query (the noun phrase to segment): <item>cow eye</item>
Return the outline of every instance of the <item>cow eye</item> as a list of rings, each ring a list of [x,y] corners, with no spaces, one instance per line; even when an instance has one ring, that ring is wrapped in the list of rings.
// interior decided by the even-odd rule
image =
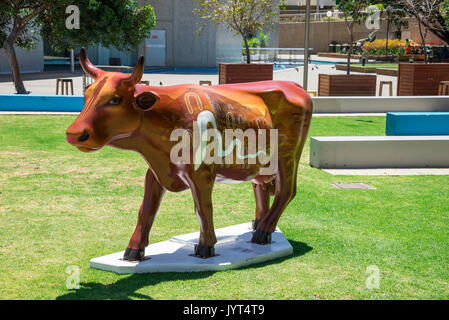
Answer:
[[[107,103],[110,105],[119,105],[121,103],[122,99],[121,97],[117,96],[115,97],[114,97]]]

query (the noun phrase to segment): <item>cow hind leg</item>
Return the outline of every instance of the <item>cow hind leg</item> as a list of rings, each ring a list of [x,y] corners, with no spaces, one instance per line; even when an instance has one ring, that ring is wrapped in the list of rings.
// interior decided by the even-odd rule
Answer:
[[[295,158],[293,157],[285,162],[279,164],[279,168],[276,177],[276,190],[274,200],[272,205],[260,222],[259,222],[251,240],[253,243],[264,244],[271,243],[271,235],[275,229],[278,221],[284,210],[289,203],[296,195],[296,178],[298,165]]]
[[[263,184],[257,184],[253,183],[253,188],[255,196],[256,205],[255,216],[255,220],[252,221],[253,230],[257,230],[257,226],[260,222],[265,216],[269,209],[271,189],[273,188],[273,184],[271,182]]]
[[[296,184],[298,167],[301,155],[309,129],[312,113],[307,111],[297,112],[295,106],[284,108],[285,114],[278,112],[274,121],[276,123],[275,127],[279,129],[279,135],[287,136],[288,140],[279,145],[278,156],[278,169],[275,180],[275,185],[276,189],[273,203],[263,219],[258,224],[251,241],[260,244],[266,244],[271,242],[271,235],[276,228],[278,221],[284,210],[289,203],[296,195]]]

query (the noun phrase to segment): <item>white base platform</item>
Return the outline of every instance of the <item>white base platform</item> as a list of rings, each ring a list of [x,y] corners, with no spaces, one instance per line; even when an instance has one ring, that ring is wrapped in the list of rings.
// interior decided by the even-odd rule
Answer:
[[[251,244],[252,230],[251,223],[245,223],[216,230],[217,240],[215,247],[216,256],[205,259],[193,256],[193,246],[198,242],[199,232],[174,237],[170,240],[148,245],[145,252],[145,260],[138,262],[122,261],[124,251],[89,260],[92,268],[123,274],[132,273],[178,272],[218,271],[237,268],[257,263],[264,262],[293,254],[293,248],[280,230],[276,229],[272,236],[272,243],[265,245]]]

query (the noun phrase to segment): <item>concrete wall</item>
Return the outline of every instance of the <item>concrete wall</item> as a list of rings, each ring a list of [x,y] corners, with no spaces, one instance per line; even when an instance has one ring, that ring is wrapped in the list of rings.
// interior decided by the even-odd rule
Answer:
[[[96,46],[91,46],[87,48],[87,53],[89,58],[93,64],[98,65],[109,65],[109,58],[112,57],[117,58],[117,57],[121,59],[121,64],[127,66],[133,66],[137,63],[138,53],[137,49],[129,51],[120,51],[114,47],[108,48],[104,47],[100,45],[94,45]],[[78,50],[75,52],[77,53],[80,51]]]
[[[409,25],[408,29],[403,30],[401,39],[402,38],[403,40],[407,39],[412,40],[418,43],[422,42],[418,27],[418,22],[414,19],[410,19],[409,21]],[[426,44],[439,45],[448,45],[444,41],[437,37],[436,35],[429,31],[426,36]]]
[[[42,72],[44,67],[44,53],[42,40],[38,41],[36,48],[29,51],[20,49],[21,48],[16,47],[16,53],[19,64],[20,72],[23,73]],[[0,74],[10,74],[11,72],[9,61],[7,57],[3,48],[0,48]]]
[[[310,47],[314,49],[314,52],[327,52],[329,43],[331,41],[335,41],[338,43],[346,43],[350,42],[350,38],[345,21],[336,21],[332,22],[322,21],[310,23]],[[297,22],[295,23],[281,23],[279,26],[279,48],[289,48],[293,47],[304,48],[305,22]],[[363,21],[361,24],[355,24],[354,29],[354,41],[364,38],[374,31],[373,29],[368,29]],[[381,19],[380,28],[376,34],[377,39],[386,39],[386,21]],[[391,28],[390,37],[391,39],[393,36],[393,28]]]
[[[327,21],[310,22],[310,45],[314,50],[314,52],[327,52],[329,41],[335,41],[338,43],[348,43],[350,40],[345,21],[331,21],[331,24]],[[304,47],[305,22],[297,23],[281,23],[279,27],[279,47],[283,48],[294,47]],[[409,19],[409,28],[402,31],[402,40],[409,39],[421,44],[421,39],[418,28],[418,25],[415,19]],[[374,31],[373,29],[368,29],[363,21],[361,24],[356,24],[354,28],[354,41],[364,38]],[[434,45],[446,45],[446,43],[429,31],[426,37],[426,43]],[[386,39],[386,19],[381,19],[380,28],[375,35],[379,39]],[[390,26],[391,30],[389,36],[390,40],[394,38],[395,26]]]
[[[241,61],[241,38],[230,32],[225,27],[215,28],[211,23],[202,31],[199,37],[196,32],[200,18],[196,16],[194,16],[192,12],[196,4],[193,0],[141,0],[138,4],[151,4],[155,10],[156,16],[156,25],[154,29],[162,30],[166,30],[166,56],[167,66],[186,67],[216,67],[218,62],[224,61],[229,62]]]
[[[242,59],[241,38],[230,32],[226,28],[222,27],[217,28],[210,24],[202,31],[199,37],[196,32],[200,18],[196,16],[194,16],[192,12],[196,4],[193,0],[139,0],[137,5],[141,6],[149,4],[154,8],[156,16],[156,25],[153,30],[166,30],[166,65],[169,67],[216,67],[219,62],[240,62]],[[112,48],[105,48],[101,46],[93,46],[87,49],[89,57],[94,64],[103,65],[109,65],[109,57],[120,57],[122,64],[131,66],[136,64],[139,55],[145,55],[145,46],[143,42],[136,50],[122,52]],[[274,40],[273,45],[277,46],[277,29],[270,38]]]

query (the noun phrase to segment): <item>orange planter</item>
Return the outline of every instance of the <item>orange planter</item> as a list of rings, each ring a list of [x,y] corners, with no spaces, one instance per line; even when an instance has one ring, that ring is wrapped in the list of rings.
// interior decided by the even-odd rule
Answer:
[[[273,64],[256,64],[234,63],[219,63],[219,84],[227,84],[236,83],[251,82],[269,80],[273,80]]]
[[[397,96],[414,96],[437,95],[440,81],[449,81],[449,63],[431,63],[427,64],[421,63],[399,63],[398,78]]]
[[[321,96],[376,96],[377,75],[339,75],[319,74],[318,95]]]

